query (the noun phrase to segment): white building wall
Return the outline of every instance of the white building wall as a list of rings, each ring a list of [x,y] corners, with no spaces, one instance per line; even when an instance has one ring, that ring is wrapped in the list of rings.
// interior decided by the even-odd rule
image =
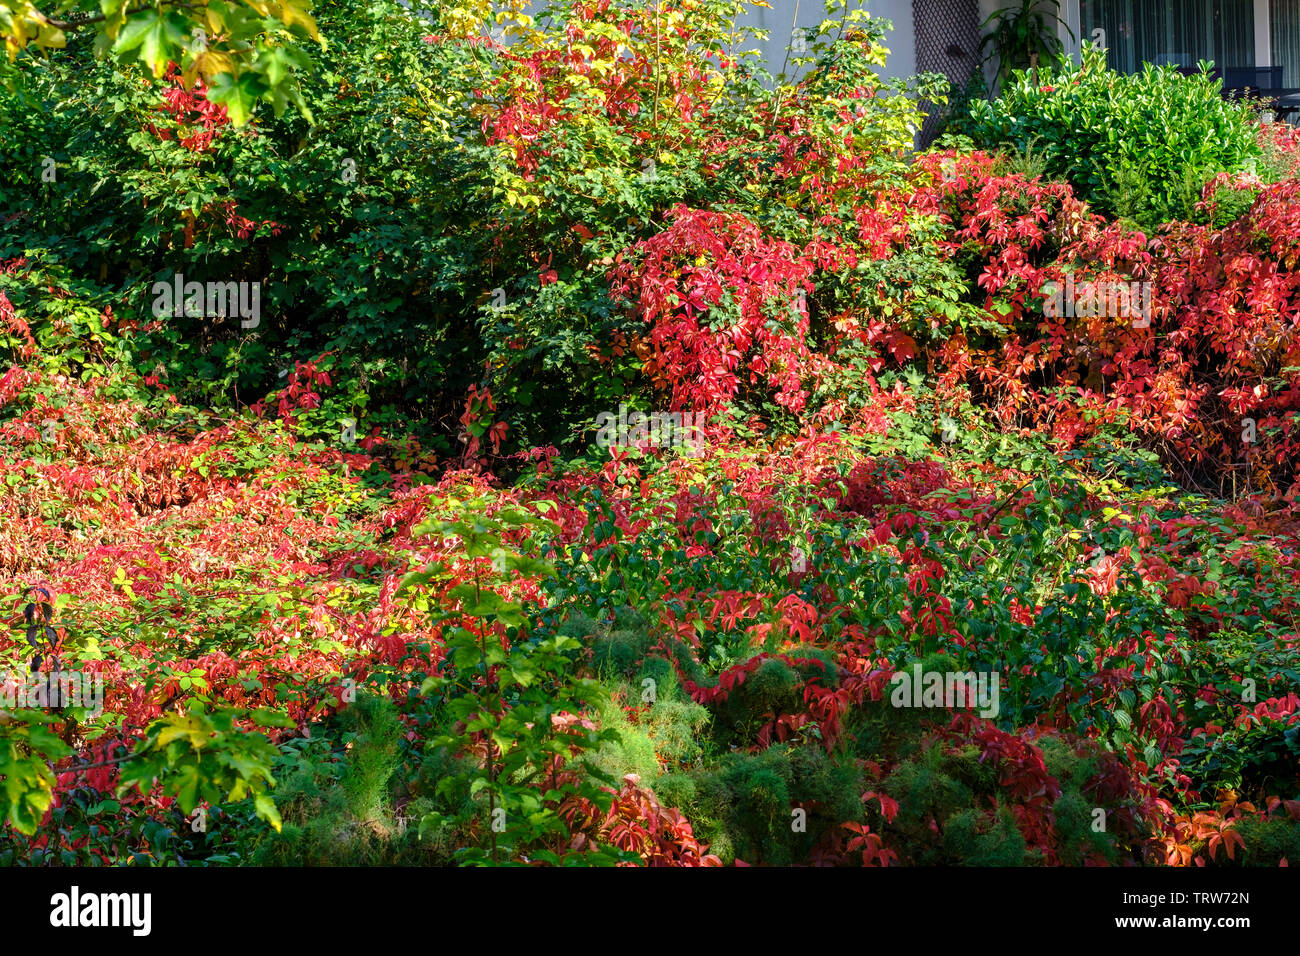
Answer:
[[[756,41],[753,45],[764,58],[770,71],[775,74],[785,69],[790,75],[797,72],[793,64],[787,61],[795,27],[814,28],[827,18],[823,0],[768,0],[770,7],[748,6],[746,13],[739,18],[738,23],[767,31],[766,41]],[[863,6],[870,14],[891,22],[884,41],[890,53],[882,76],[889,79],[911,77],[916,71],[916,52],[912,0],[866,0]],[[1007,0],[979,0],[979,14],[981,22]],[[426,4],[417,0],[396,0],[399,4],[409,9],[422,10]],[[1062,7],[1074,6],[1077,12],[1078,0],[1064,0]],[[534,14],[538,5],[535,1],[523,9]]]
[[[768,31],[768,41],[758,46],[773,73],[781,71],[795,26],[814,27],[827,17],[822,0],[770,0],[772,8],[750,7],[749,13],[738,22]],[[882,76],[886,78],[906,78],[916,73],[916,55],[912,0],[868,0],[864,5],[869,14],[891,21],[892,29],[886,34],[885,45],[891,52]],[[1008,0],[979,0],[979,16],[981,23],[998,8],[1005,5]],[[1077,0],[1066,0],[1062,7],[1074,5],[1077,9]]]
[[[771,0],[771,9],[753,7],[737,22],[767,30],[768,36],[766,43],[756,44],[773,74],[780,72],[796,26],[803,28],[815,27],[827,18],[822,0]],[[912,0],[870,0],[864,6],[870,14],[892,21],[892,29],[886,36],[885,44],[891,51],[886,68],[881,74],[887,78],[906,77],[915,73],[915,45],[912,27]],[[786,71],[795,74],[793,65],[787,64]]]

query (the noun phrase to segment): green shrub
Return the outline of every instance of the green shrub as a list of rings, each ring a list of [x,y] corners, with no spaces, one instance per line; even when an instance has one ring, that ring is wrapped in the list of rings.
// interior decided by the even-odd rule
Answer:
[[[592,651],[592,664],[596,673],[608,678],[630,678],[638,671],[650,647],[656,641],[645,619],[631,608],[619,608],[612,622],[602,623],[580,614],[572,615],[559,629],[559,633],[580,639],[590,644]]]
[[[284,822],[281,833],[267,832],[251,848],[249,860],[256,865],[298,866],[359,865],[426,865],[452,862],[451,846],[432,840],[420,841],[411,814],[424,808],[418,800],[407,806],[400,821],[394,812],[393,798],[403,776],[399,771],[404,727],[392,702],[386,697],[363,693],[312,737],[294,742],[277,773],[281,781],[274,794]],[[437,766],[430,766],[433,777],[439,776]]]
[[[643,785],[653,787],[664,768],[679,769],[694,763],[702,752],[698,737],[709,720],[709,711],[684,696],[674,678],[664,674],[657,668],[649,668],[634,681],[615,684],[610,689],[610,697],[597,712],[596,718],[600,727],[617,731],[618,739],[607,741],[588,763],[617,780],[629,773],[638,774]],[[634,722],[623,708],[637,705],[643,708]],[[647,700],[646,679],[653,680],[653,700]]]
[[[1079,194],[1105,215],[1132,219],[1149,232],[1168,220],[1194,220],[1202,186],[1219,172],[1240,170],[1247,161],[1262,154],[1256,139],[1257,122],[1250,106],[1223,98],[1220,83],[1206,73],[1186,77],[1172,67],[1145,66],[1143,72],[1127,76],[1106,69],[1104,52],[1086,46],[1080,66],[1063,57],[1053,69],[1039,69],[1037,80],[1028,71],[1017,72],[998,100],[972,102],[967,118],[953,125],[983,148],[1009,147],[1021,154],[1040,156],[1047,175],[1070,182]]]
[[[666,785],[660,788],[661,800],[672,794],[692,822],[696,834],[727,864],[737,859],[750,863],[785,865],[806,859],[813,848],[842,823],[863,819],[863,776],[855,761],[830,754],[820,747],[779,744],[755,754],[727,753],[707,771],[694,775],[691,784],[674,777],[665,778]]]
[[[1300,822],[1283,815],[1267,820],[1247,817],[1235,825],[1244,845],[1237,855],[1238,861],[1244,866],[1279,866],[1284,859],[1289,865],[1300,858]],[[1220,850],[1216,857],[1222,862],[1227,852]]]
[[[723,745],[753,742],[762,726],[783,715],[804,711],[803,688],[809,679],[816,678],[824,686],[834,686],[834,665],[823,668],[813,663],[802,663],[794,667],[779,658],[771,658],[762,662],[744,681],[733,688],[726,698],[715,705],[714,738]],[[819,660],[826,655],[806,654],[808,659]],[[797,659],[798,653],[792,651],[789,656]]]
[[[587,446],[585,430],[601,411],[654,398],[644,359],[627,346],[646,326],[610,296],[609,271],[617,256],[663,228],[664,213],[676,206],[735,208],[772,236],[807,243],[813,223],[774,126],[780,120],[809,140],[799,148],[833,171],[841,154],[867,160],[879,181],[901,183],[920,107],[911,91],[942,101],[934,80],[882,81],[885,30],[852,0],[830,4],[824,30],[811,38],[803,80],[776,80],[748,53],[719,59],[717,51],[746,45],[735,24],[743,0],[699,0],[671,31],[658,30],[659,12],[644,0],[624,0],[595,9],[573,0],[555,4],[525,28],[537,63],[459,36],[466,8],[437,4],[426,22],[390,0],[335,0],[315,12],[327,44],[298,79],[313,118],[262,109],[241,129],[219,122],[200,148],[187,135],[202,129],[190,111],[179,125],[161,109],[164,95],[180,96],[167,77],[143,83],[138,73],[95,58],[83,36],[46,60],[24,65],[21,91],[0,90],[1,260],[22,256],[76,268],[112,292],[115,315],[136,325],[132,351],[144,375],[156,369],[184,402],[225,410],[255,402],[285,385],[280,371],[322,354],[331,383],[297,421],[306,437],[336,439],[344,420],[354,421],[357,436],[403,422],[441,462],[462,452],[456,433],[470,386],[489,389],[512,448]],[[263,281],[262,322],[254,330],[215,316],[148,321],[152,283],[179,273],[189,281]],[[542,108],[565,119],[522,139],[511,132],[516,114]],[[609,109],[591,82],[597,75],[627,96],[623,109]],[[846,189],[837,229],[856,236],[851,192]],[[57,164],[57,182],[42,182],[46,156]],[[662,75],[682,84],[670,98],[658,88]],[[617,56],[598,49],[617,34]],[[855,116],[850,136],[836,117]]]
[[[994,815],[971,809],[956,813],[946,821],[943,827],[943,847],[955,862],[971,866],[1019,866],[1025,862],[1025,840],[1015,825],[1015,821],[1010,811],[1003,807]]]

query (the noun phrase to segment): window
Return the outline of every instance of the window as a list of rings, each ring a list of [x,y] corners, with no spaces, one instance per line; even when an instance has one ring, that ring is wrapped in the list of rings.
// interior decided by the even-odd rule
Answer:
[[[1283,67],[1281,85],[1288,88],[1300,87],[1300,0],[1270,0],[1272,61],[1273,65]]]
[[[1221,69],[1255,66],[1254,7],[1252,0],[1080,0],[1081,40],[1094,40],[1093,31],[1099,28],[1104,32],[1108,63],[1115,70],[1130,73],[1140,71],[1144,62],[1195,68],[1201,59],[1211,60]],[[1300,8],[1300,0],[1275,0],[1283,5]]]

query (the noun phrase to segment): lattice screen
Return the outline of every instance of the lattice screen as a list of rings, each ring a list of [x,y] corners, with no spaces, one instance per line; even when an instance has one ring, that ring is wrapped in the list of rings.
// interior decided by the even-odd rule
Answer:
[[[960,93],[974,74],[980,58],[978,0],[912,0],[916,51],[916,72],[935,72],[944,74],[951,82],[956,93]],[[918,147],[929,146],[935,137],[942,119],[933,104],[926,102],[922,106],[930,113],[919,135]]]

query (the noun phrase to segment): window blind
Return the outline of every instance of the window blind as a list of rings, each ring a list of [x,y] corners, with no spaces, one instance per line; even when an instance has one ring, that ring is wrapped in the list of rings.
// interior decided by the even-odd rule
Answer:
[[[1273,66],[1283,66],[1282,85],[1289,88],[1300,87],[1300,0],[1271,0],[1270,7],[1272,59]]]
[[[1210,60],[1223,69],[1255,66],[1254,7],[1252,0],[1081,0],[1081,40],[1093,40],[1093,31],[1099,28],[1104,32],[1108,63],[1112,69],[1127,73],[1140,72],[1144,63],[1195,68],[1200,60]],[[1274,0],[1290,7],[1300,7],[1300,0]]]

